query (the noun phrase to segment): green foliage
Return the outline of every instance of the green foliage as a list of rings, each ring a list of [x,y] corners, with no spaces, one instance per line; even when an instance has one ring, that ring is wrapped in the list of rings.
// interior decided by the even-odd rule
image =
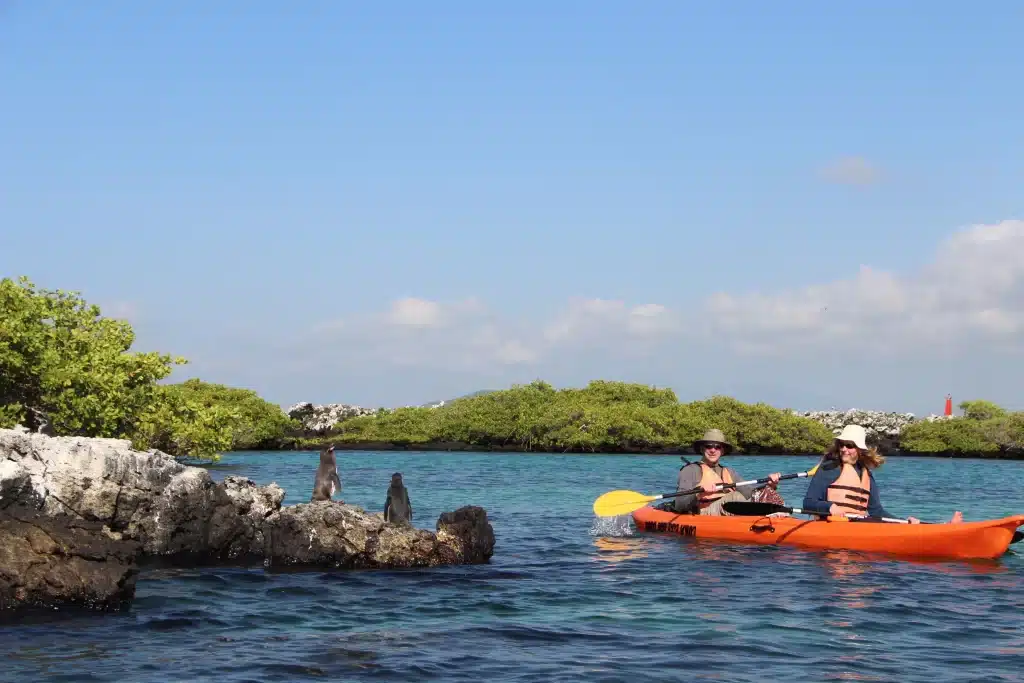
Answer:
[[[0,428],[21,423],[35,430],[45,419],[57,435],[129,438],[138,449],[157,448],[174,455],[213,458],[225,450],[279,446],[288,430],[298,427],[277,406],[266,402],[251,391],[190,380],[181,384],[161,385],[157,383],[169,375],[173,366],[187,361],[164,354],[131,352],[134,334],[128,322],[102,317],[99,307],[87,304],[76,292],[39,290],[24,276],[17,281],[0,279]]]
[[[983,422],[983,433],[986,439],[996,444],[1002,453],[1024,454],[1024,412],[1013,412]]]
[[[802,453],[818,453],[825,449],[834,437],[831,431],[819,422],[780,410],[764,403],[746,404],[729,397],[718,396],[686,405],[693,412],[701,426],[718,427],[743,451],[773,453],[783,452]]]
[[[203,406],[200,402],[186,399],[171,387],[161,386],[145,419],[132,436],[134,447],[141,449],[155,448],[173,455],[185,455],[217,461],[220,453],[231,449],[233,439],[234,427],[240,419],[239,413],[226,405]]]
[[[911,423],[901,433],[901,449],[907,453],[928,454],[939,454],[955,456],[1017,455],[1024,454],[1024,412],[1009,412],[1000,406],[984,400],[962,402],[959,407],[964,410],[964,417]]]
[[[462,398],[438,408],[404,408],[380,415],[355,418],[339,423],[330,439],[338,442],[414,444],[439,443],[458,443],[485,449],[593,452],[654,451],[687,447],[709,427],[718,427],[734,440],[738,452],[822,452],[833,436],[822,424],[764,404],[748,405],[723,396],[681,405],[673,391],[620,382],[592,381],[587,387],[556,390],[546,382],[538,382]]]
[[[200,410],[211,411],[219,408],[230,425],[231,437],[230,450],[251,450],[277,447],[286,432],[298,428],[298,423],[290,419],[279,406],[262,399],[255,391],[204,382],[198,379],[189,379],[182,383],[167,385],[161,387],[168,399],[178,405],[186,404],[196,406]]]
[[[998,446],[984,438],[984,423],[978,420],[962,419],[948,419],[929,422],[925,421],[911,423],[904,428],[900,437],[900,446],[903,451],[909,453],[949,454],[991,453],[998,451]]]
[[[299,424],[287,416],[278,405],[270,403],[259,397],[254,391],[204,382],[198,379],[189,379],[182,383],[158,386],[159,391],[153,410],[146,421],[134,436],[136,443],[156,448],[171,454],[218,459],[218,453],[229,450],[273,449],[284,445],[286,433],[299,429]]]
[[[1003,417],[1007,414],[1006,410],[994,403],[986,400],[968,400],[960,403],[959,407],[964,413],[965,418],[977,420],[985,420],[997,417]]]
[[[186,362],[164,354],[128,352],[135,338],[128,322],[101,317],[98,306],[86,304],[75,292],[39,290],[25,277],[16,282],[6,277],[0,282],[0,426],[9,427],[19,423],[37,427],[40,412],[46,415],[55,433],[99,437],[115,437],[132,433],[143,420],[150,409],[156,393],[156,382],[170,374],[172,365]]]

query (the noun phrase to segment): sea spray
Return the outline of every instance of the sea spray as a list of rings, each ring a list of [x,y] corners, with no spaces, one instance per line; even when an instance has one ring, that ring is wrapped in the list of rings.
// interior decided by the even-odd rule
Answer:
[[[591,536],[612,537],[622,537],[633,536],[635,531],[632,521],[632,516],[628,514],[609,517],[594,517],[592,525],[589,532]]]

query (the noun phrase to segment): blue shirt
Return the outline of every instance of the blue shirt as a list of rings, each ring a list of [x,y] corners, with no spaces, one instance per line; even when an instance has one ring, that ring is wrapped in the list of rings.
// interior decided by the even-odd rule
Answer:
[[[827,488],[838,479],[842,469],[837,463],[826,461],[815,473],[810,482],[801,508],[813,512],[828,513],[833,503],[827,499]],[[867,515],[874,517],[892,517],[881,505],[876,481],[869,470],[870,489]],[[863,468],[860,464],[854,465],[858,476],[862,476]]]

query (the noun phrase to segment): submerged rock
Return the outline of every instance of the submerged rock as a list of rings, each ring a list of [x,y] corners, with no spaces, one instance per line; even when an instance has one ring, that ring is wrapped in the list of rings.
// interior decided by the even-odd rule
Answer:
[[[486,511],[480,506],[465,506],[452,512],[445,512],[440,515],[436,527],[438,536],[447,547],[456,553],[450,559],[450,563],[480,563],[489,559],[493,554],[495,543],[493,529],[488,521]]]
[[[0,612],[32,607],[45,608],[74,607],[106,611],[118,610],[128,606],[134,597],[138,569],[135,558],[139,550],[139,543],[113,537],[104,533],[102,523],[65,516],[49,516],[37,510],[15,505],[0,510]]]
[[[360,507],[332,501],[317,501],[283,508],[269,517],[265,525],[265,563],[269,567],[368,568],[399,568],[486,563],[493,554],[494,535],[483,508],[467,507],[439,516],[436,533],[414,528],[406,523],[386,523],[380,513],[368,513]]]

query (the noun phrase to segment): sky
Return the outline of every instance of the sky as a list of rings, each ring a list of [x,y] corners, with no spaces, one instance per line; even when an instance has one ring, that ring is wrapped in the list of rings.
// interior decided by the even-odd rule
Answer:
[[[720,394],[801,410],[858,408],[940,414],[946,393],[1024,409],[1024,93],[1021,3],[611,2],[199,2],[0,0],[0,277],[28,276],[40,288],[73,290],[134,326],[137,350],[160,350],[190,359],[170,380],[192,377],[253,389],[276,404],[344,402],[373,407],[417,404],[542,379],[562,388],[604,378],[672,388],[683,402]]]

